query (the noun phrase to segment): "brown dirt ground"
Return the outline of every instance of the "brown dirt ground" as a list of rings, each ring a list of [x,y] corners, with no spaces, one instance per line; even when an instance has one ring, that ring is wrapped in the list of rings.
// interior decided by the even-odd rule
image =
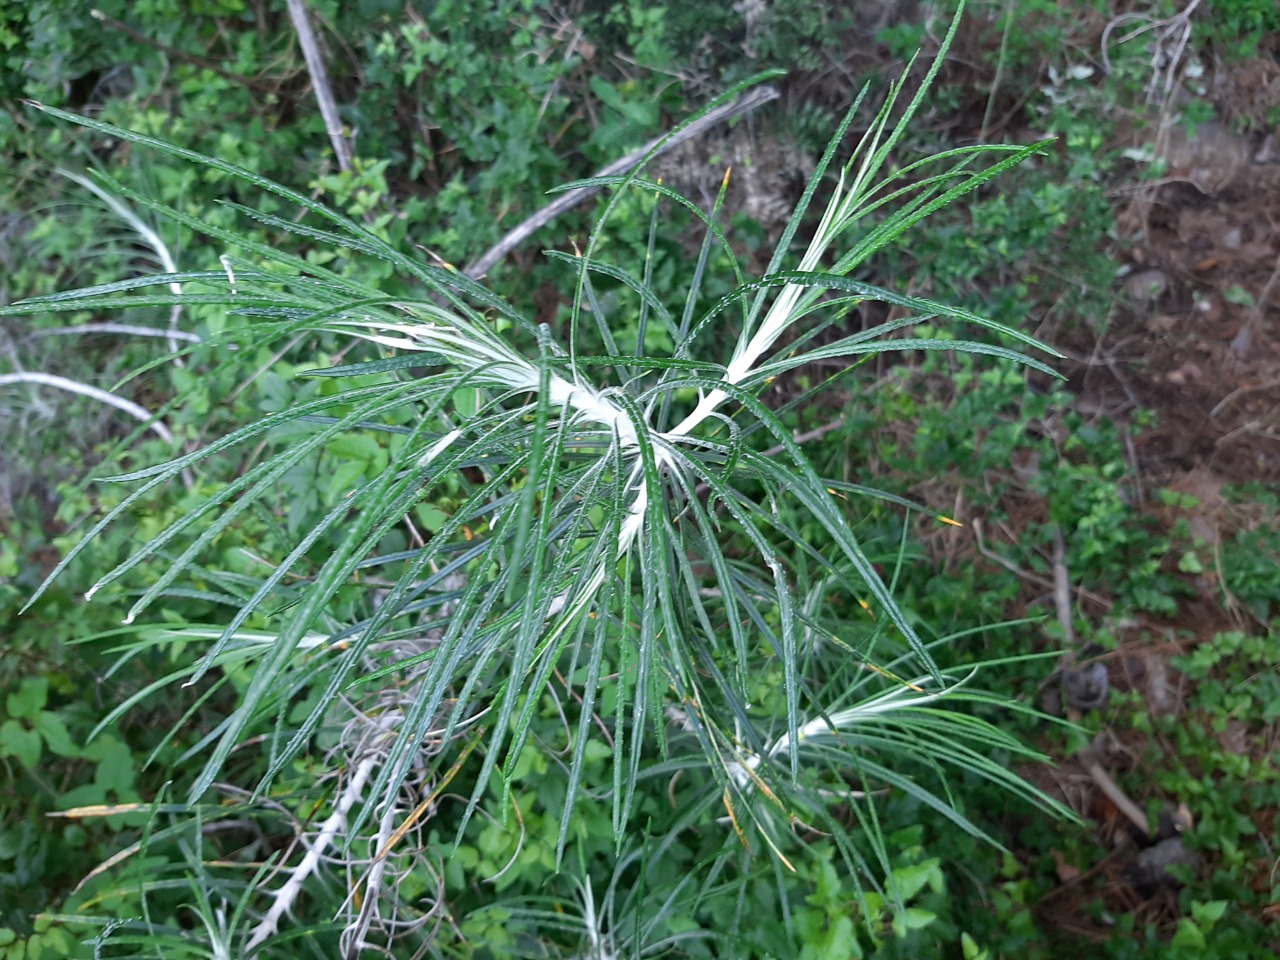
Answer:
[[[1218,118],[1189,133],[1178,123],[1159,124],[1172,110],[1155,119],[1155,155],[1166,165],[1160,181],[1143,180],[1137,167],[1132,181],[1110,188],[1117,225],[1113,255],[1127,272],[1117,284],[1114,309],[1102,324],[1039,330],[1039,335],[1076,358],[1063,366],[1082,413],[1127,425],[1136,409],[1155,411],[1157,426],[1137,433],[1129,455],[1137,501],[1168,531],[1175,520],[1148,495],[1161,487],[1187,493],[1199,501],[1189,517],[1192,537],[1211,545],[1261,523],[1277,523],[1260,509],[1225,498],[1225,488],[1247,484],[1280,485],[1280,130],[1265,127],[1280,99],[1280,37],[1274,37],[1254,61],[1214,64],[1205,81]],[[1099,862],[1085,873],[1058,858],[1057,887],[1033,908],[1045,929],[1070,941],[1102,941],[1114,934],[1105,916],[1128,915],[1171,934],[1180,915],[1176,889],[1142,890],[1132,882],[1131,866],[1143,841],[1077,757],[1058,755],[1054,767],[1024,771],[1028,777],[1084,815],[1099,849]],[[1197,592],[1168,621],[1123,617],[1119,648],[1105,656],[1110,684],[1118,690],[1140,690],[1153,713],[1184,713],[1188,685],[1169,660],[1229,629],[1267,629],[1232,604],[1230,596],[1210,573],[1196,579]],[[983,68],[998,37],[980,24],[962,33],[953,52],[949,80],[963,88],[959,116],[941,120],[952,143],[973,142],[983,122],[991,76]],[[1177,799],[1141,793],[1140,758],[1149,752],[1140,733],[1114,730],[1104,765],[1129,786],[1138,807]],[[940,563],[985,563],[979,542],[950,528],[927,538]],[[953,515],[960,505],[957,485],[940,478],[918,491],[932,506]],[[1090,617],[1118,619],[1108,597],[1080,596],[1080,609]],[[1257,757],[1280,748],[1280,729],[1240,746]],[[995,113],[1011,126],[1025,104],[1026,94],[1012,93]],[[1280,827],[1280,810],[1248,811],[1265,836]],[[1080,43],[1097,50],[1106,20],[1081,24]],[[1137,125],[1120,148],[1151,146],[1151,127]],[[1022,525],[1045,521],[1043,504],[1026,503]],[[1016,510],[1006,530],[990,532],[1016,540],[1020,534]],[[1280,924],[1280,906],[1264,912],[1263,920]],[[848,68],[828,78],[839,88],[847,82]],[[1043,582],[1028,585],[1027,598],[1044,595]],[[1023,143],[1030,139],[1007,127],[1000,131]],[[823,88],[819,79],[807,82],[806,94]],[[1028,851],[1028,871],[1040,851]],[[1271,864],[1259,864],[1260,883]]]
[[[1135,238],[1127,254],[1132,271],[1125,282],[1133,305],[1120,313],[1094,349],[1109,361],[1115,383],[1086,383],[1103,405],[1118,403],[1117,392],[1159,413],[1159,426],[1140,441],[1140,458],[1145,468],[1158,474],[1200,472],[1233,484],[1280,480],[1280,208],[1280,164],[1249,162],[1271,146],[1274,135],[1261,144],[1216,124],[1202,125],[1195,138],[1180,137],[1168,147],[1169,175],[1161,184],[1147,186],[1120,212],[1119,226]]]
[[[1260,137],[1246,138],[1215,122],[1190,141],[1182,137],[1168,146],[1169,176],[1159,185],[1144,185],[1117,212],[1121,231],[1129,241],[1128,305],[1116,311],[1104,333],[1086,347],[1091,362],[1072,371],[1081,406],[1120,420],[1137,405],[1156,412],[1159,424],[1137,437],[1134,451],[1138,482],[1148,490],[1161,487],[1188,493],[1200,502],[1191,515],[1192,535],[1210,545],[1264,520],[1255,510],[1226,502],[1224,487],[1248,483],[1275,485],[1280,478],[1280,166],[1252,161],[1272,148]],[[1171,935],[1181,914],[1176,889],[1142,892],[1129,882],[1126,870],[1136,855],[1117,808],[1100,791],[1077,758],[1061,757],[1049,788],[1089,818],[1107,855],[1086,875],[1060,864],[1060,885],[1035,908],[1046,928],[1075,939],[1100,940],[1110,937],[1108,918],[1131,913],[1139,925],[1154,924]],[[1198,600],[1183,603],[1174,622],[1185,639],[1176,640],[1169,624],[1137,624],[1108,662],[1111,681],[1119,689],[1140,689],[1153,710],[1163,698],[1180,713],[1185,683],[1168,662],[1226,629],[1266,629],[1233,611],[1210,574]],[[1146,750],[1140,734],[1124,733],[1113,772],[1142,782],[1137,760]],[[1250,811],[1263,835],[1275,834],[1280,811]],[[1261,737],[1243,750],[1256,756],[1276,749],[1275,735]],[[1260,862],[1256,875],[1265,878],[1271,865]],[[1154,798],[1133,794],[1140,808]],[[1101,900],[1108,913],[1089,909]],[[1169,638],[1155,644],[1143,635]]]
[[[1092,419],[1113,420],[1131,437],[1129,477],[1135,500],[1167,532],[1178,517],[1157,505],[1154,491],[1171,488],[1199,501],[1188,516],[1191,538],[1211,545],[1267,521],[1262,510],[1223,496],[1231,485],[1280,483],[1280,132],[1263,126],[1280,99],[1280,42],[1252,62],[1214,65],[1206,82],[1218,118],[1189,133],[1169,116],[1139,104],[1130,111],[1132,130],[1109,148],[1151,148],[1164,165],[1164,177],[1153,183],[1135,163],[1132,179],[1109,186],[1117,227],[1110,252],[1122,270],[1110,314],[1093,323],[1047,323],[1036,334],[1074,358],[1059,365],[1075,395],[1077,410]],[[1073,943],[1108,940],[1114,933],[1105,916],[1132,915],[1141,930],[1150,923],[1171,934],[1180,916],[1176,889],[1142,890],[1131,874],[1138,851],[1147,843],[1101,790],[1079,756],[1057,755],[1053,766],[1024,770],[1025,776],[1078,811],[1098,848],[1096,864],[1085,872],[1059,858],[1055,888],[1033,908],[1047,933]],[[1114,625],[1120,647],[1102,657],[1113,689],[1141,691],[1152,712],[1186,716],[1187,682],[1169,662],[1227,629],[1266,629],[1237,607],[1211,572],[1194,579],[1197,592],[1169,619],[1122,615],[1111,598],[1077,590],[1079,612]],[[734,167],[727,210],[745,210],[777,235],[813,166],[813,159],[781,145],[770,131],[747,124],[696,141],[660,160],[655,172],[693,199],[710,204],[726,162]],[[990,109],[991,62],[1001,39],[991,23],[970,17],[948,59],[942,82],[956,98],[954,109],[925,121],[945,143],[977,143],[985,126],[988,141],[1031,142],[1040,135],[1018,125],[1035,85],[1012,83]],[[873,39],[883,17],[852,42],[845,62],[783,84],[784,111],[815,103],[841,113],[854,78],[894,72]],[[1132,730],[1115,730],[1103,765],[1128,786],[1139,809],[1181,799],[1157,796],[1140,769],[1143,755],[1161,755]],[[923,539],[941,565],[991,563],[975,530],[934,527]],[[1048,520],[1043,499],[1029,495],[1008,510],[1009,522],[987,532],[989,541],[1017,542],[1028,528]],[[914,490],[930,506],[952,516],[964,515],[962,486],[942,475]],[[1099,50],[1107,19],[1091,12],[1083,16],[1075,42],[1081,49]],[[1045,580],[1028,576],[1023,604],[1043,612]],[[1140,431],[1128,429],[1136,409],[1154,411],[1158,425]],[[1264,832],[1280,824],[1280,810],[1249,811]],[[1255,753],[1276,750],[1279,730],[1248,747]],[[1026,851],[1025,868],[1033,874],[1042,851]],[[1061,738],[1039,745],[1048,751],[1061,750]],[[771,401],[788,400],[782,384]],[[900,425],[908,443],[911,424]]]
[[[1259,130],[1265,111],[1280,102],[1280,57],[1268,54],[1252,62],[1217,67],[1211,80],[1218,120],[1201,125],[1192,136],[1178,126],[1157,138],[1156,152],[1168,164],[1163,180],[1122,185],[1113,190],[1118,230],[1116,254],[1129,270],[1118,289],[1117,306],[1100,333],[1079,328],[1046,338],[1079,358],[1067,368],[1081,411],[1122,422],[1138,407],[1155,411],[1159,425],[1138,435],[1132,453],[1136,484],[1148,491],[1163,487],[1190,494],[1199,502],[1190,519],[1192,536],[1209,544],[1266,521],[1259,510],[1227,502],[1224,487],[1252,483],[1275,487],[1280,480],[1280,130]],[[1059,756],[1054,769],[1026,773],[1086,817],[1105,856],[1085,874],[1058,858],[1058,886],[1034,908],[1045,928],[1070,939],[1099,941],[1111,936],[1110,924],[1091,907],[1101,902],[1111,917],[1131,913],[1140,926],[1151,923],[1171,933],[1181,913],[1176,890],[1142,891],[1130,881],[1136,843],[1132,828],[1076,757]],[[1187,683],[1168,662],[1225,629],[1267,629],[1234,610],[1211,575],[1202,579],[1200,597],[1186,602],[1169,623],[1134,622],[1106,662],[1111,683],[1119,690],[1140,689],[1153,712],[1183,712]],[[1139,733],[1113,733],[1113,751],[1107,763],[1117,777],[1142,783],[1138,759],[1148,752]],[[1277,730],[1239,746],[1256,757],[1277,750]],[[1280,810],[1248,811],[1265,836],[1280,824]],[[1172,519],[1150,505],[1151,515],[1168,528]],[[1169,801],[1133,793],[1139,808],[1154,799]],[[1266,878],[1270,864],[1259,864],[1258,878]],[[1262,919],[1280,921],[1280,911]]]

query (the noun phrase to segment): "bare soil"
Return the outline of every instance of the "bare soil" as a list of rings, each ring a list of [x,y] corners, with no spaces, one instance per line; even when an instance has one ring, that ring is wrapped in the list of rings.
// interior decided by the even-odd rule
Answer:
[[[1110,246],[1119,274],[1108,316],[1055,322],[1037,333],[1072,356],[1063,366],[1081,413],[1128,426],[1138,410],[1155,412],[1155,427],[1131,431],[1130,465],[1137,504],[1169,532],[1176,518],[1151,493],[1170,488],[1196,499],[1189,517],[1190,539],[1212,547],[1239,532],[1278,521],[1225,491],[1253,483],[1280,490],[1280,132],[1266,125],[1280,101],[1280,36],[1249,62],[1215,63],[1203,78],[1217,117],[1190,130],[1177,120],[1178,89],[1166,90],[1165,108],[1108,147],[1153,149],[1158,165],[1134,163],[1132,178],[1109,186],[1117,226]],[[1084,871],[1057,855],[1057,886],[1034,907],[1044,929],[1069,942],[1108,940],[1120,914],[1172,934],[1181,913],[1175,884],[1146,884],[1137,868],[1155,849],[1104,791],[1080,755],[1058,755],[1053,766],[1023,772],[1083,815],[1099,848],[1095,865]],[[1152,714],[1174,715],[1192,724],[1210,720],[1188,715],[1189,682],[1169,662],[1229,629],[1267,629],[1234,605],[1213,572],[1187,578],[1196,590],[1169,619],[1114,611],[1111,597],[1077,595],[1083,614],[1118,625],[1119,648],[1101,656],[1112,689],[1140,691]],[[1001,42],[993,27],[977,23],[961,33],[947,80],[960,88],[958,113],[938,119],[951,143],[977,142],[981,134],[1029,143],[1033,132],[1016,128],[1028,94],[1014,91],[989,102],[991,53]],[[1167,754],[1166,745],[1145,742],[1145,735],[1124,729],[1103,739],[1102,767],[1127,784],[1137,807],[1149,810],[1181,799],[1161,797],[1142,769],[1143,758]],[[951,527],[926,538],[940,563],[989,563],[981,541]],[[1224,746],[1259,760],[1280,748],[1280,732],[1273,727],[1261,737],[1231,727],[1222,733]],[[917,491],[934,507],[951,514],[962,496],[957,485],[941,477]],[[999,533],[1015,542],[1023,531],[1046,520],[1044,504],[1029,503]],[[1245,810],[1265,837],[1280,827],[1280,809]],[[1107,21],[1081,23],[1079,42],[1097,51]],[[1025,602],[1043,601],[1044,581],[1027,584]],[[826,78],[838,86],[846,82],[852,61]],[[1025,866],[1033,873],[1043,850],[1028,851]],[[1273,866],[1260,862],[1253,874],[1263,883]],[[822,90],[824,78],[807,80],[804,91]],[[1278,906],[1261,918],[1280,922]],[[866,75],[865,47],[856,66]],[[1060,751],[1060,737],[1041,746]],[[1210,853],[1199,868],[1213,870]]]
[[[1273,135],[1250,137],[1234,133],[1218,122],[1201,126],[1194,136],[1179,135],[1166,149],[1170,175],[1160,184],[1144,185],[1117,218],[1122,232],[1132,239],[1126,254],[1130,273],[1122,289],[1126,302],[1095,346],[1095,354],[1106,358],[1114,384],[1089,380],[1088,391],[1101,404],[1137,403],[1158,413],[1158,426],[1139,441],[1140,459],[1146,469],[1159,476],[1205,470],[1231,484],[1280,479],[1280,146]]]

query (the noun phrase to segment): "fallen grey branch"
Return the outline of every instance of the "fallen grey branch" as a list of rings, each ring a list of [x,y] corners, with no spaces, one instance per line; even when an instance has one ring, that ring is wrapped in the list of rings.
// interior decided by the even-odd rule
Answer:
[[[653,151],[656,156],[700,135],[709,129],[732,118],[751,112],[780,96],[779,91],[770,85],[749,90],[734,101],[709,112],[669,137],[660,137],[597,172],[596,177],[612,176],[628,172]],[[565,192],[513,229],[463,271],[470,278],[479,279],[536,231],[562,213],[595,194],[600,188],[592,185]]]
[[[171,445],[175,443],[175,438],[169,429],[161,422],[153,418],[153,414],[137,404],[96,387],[63,377],[39,372],[23,372],[10,374],[0,374],[0,385],[11,383],[32,383],[50,386],[66,391],[90,397],[124,412],[145,423],[147,427]]]
[[[1115,806],[1138,830],[1143,837],[1149,837],[1151,833],[1149,821],[1146,815],[1124,792],[1097,759],[1097,744],[1095,741],[1081,756],[1084,767],[1096,785],[1111,801]]]
[[[329,81],[323,58],[303,0],[288,0],[288,9],[299,40],[318,104],[340,168],[344,172],[352,171],[352,146],[343,126]]]

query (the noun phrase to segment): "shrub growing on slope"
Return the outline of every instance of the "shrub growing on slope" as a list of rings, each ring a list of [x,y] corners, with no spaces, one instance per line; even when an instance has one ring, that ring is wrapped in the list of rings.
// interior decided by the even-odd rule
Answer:
[[[281,238],[272,245],[122,190],[131,202],[233,249],[212,269],[130,279],[5,307],[4,314],[167,307],[225,310],[223,331],[182,352],[205,368],[234,343],[245,355],[274,346],[311,385],[274,413],[171,461],[109,479],[135,485],[54,572],[164,483],[195,474],[196,502],[101,576],[90,597],[158,559],[164,571],[141,588],[127,624],[164,597],[184,592],[228,607],[228,621],[126,631],[123,652],[207,644],[204,653],[113,711],[178,680],[201,691],[230,690],[237,706],[200,744],[206,760],[185,789],[192,820],[158,804],[146,843],[185,838],[185,884],[172,875],[145,882],[148,919],[103,932],[103,942],[238,956],[279,951],[284,916],[306,911],[298,933],[336,938],[348,954],[405,938],[423,950],[450,951],[444,919],[499,956],[558,946],[600,957],[700,944],[702,922],[761,950],[778,949],[743,907],[766,877],[785,931],[829,951],[856,946],[853,918],[910,929],[909,901],[929,879],[928,865],[904,865],[878,824],[876,797],[893,790],[981,835],[951,796],[948,775],[980,776],[1055,810],[989,753],[1026,751],[969,707],[1002,702],[973,685],[973,670],[941,669],[855,532],[845,504],[848,493],[897,498],[819,476],[764,395],[773,380],[820,359],[853,368],[871,356],[895,350],[954,350],[1050,369],[998,342],[1042,346],[1016,329],[858,279],[862,265],[939,207],[960,200],[1039,147],[964,147],[895,168],[891,159],[942,59],[899,115],[897,84],[846,163],[835,157],[866,91],[835,133],[762,277],[745,277],[712,208],[709,212],[637,172],[572,184],[605,187],[611,198],[577,255],[555,254],[573,283],[568,329],[541,327],[450,265],[426,262],[388,243],[378,229],[225,161],[46,107],[53,116],[204,167],[274,195],[280,215],[228,205]],[[579,909],[464,909],[467,866],[514,878],[532,866],[570,872],[580,885]],[[223,535],[260,516],[285,520],[287,547],[265,576],[199,565]],[[686,265],[684,303],[668,304],[652,282],[652,255],[670,205],[702,224],[702,245]],[[296,846],[256,857],[203,851],[209,819],[237,828],[262,817],[295,818]],[[201,491],[197,474],[220,453],[256,443],[266,452],[230,484]],[[638,205],[650,217],[647,254],[635,261],[609,242],[613,217]],[[830,923],[791,903],[793,874],[820,887],[838,885],[836,863],[859,907],[829,888]],[[905,334],[913,324],[940,317],[993,335],[965,341]],[[392,266],[417,293],[390,295],[364,278],[363,261]],[[892,320],[851,334],[839,322],[869,301],[893,306]],[[791,248],[829,170],[836,183],[799,257]],[[456,863],[441,864],[440,848],[476,835],[475,814],[489,822]],[[325,891],[321,875],[334,857],[350,875],[346,892]],[[320,475],[323,495],[301,513],[286,501]],[[192,908],[203,922],[195,935],[163,913]],[[727,296],[706,295],[713,270],[728,271]],[[243,765],[247,741],[267,747],[260,763]],[[822,530],[821,543],[797,534],[802,523]],[[455,793],[456,815],[445,818],[438,805]],[[833,617],[832,603],[868,613]],[[608,890],[597,907],[592,878]]]

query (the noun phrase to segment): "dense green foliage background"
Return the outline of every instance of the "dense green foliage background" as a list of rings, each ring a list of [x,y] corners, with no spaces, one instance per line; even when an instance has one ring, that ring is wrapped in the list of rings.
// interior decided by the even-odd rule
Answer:
[[[615,859],[607,808],[579,804],[563,874],[552,873],[564,784],[556,703],[547,703],[514,798],[522,823],[478,818],[450,858],[402,879],[401,896],[445,903],[433,948],[446,956],[578,956],[580,929],[547,919],[607,909],[625,956],[892,957],[1227,957],[1275,955],[1277,766],[1280,497],[1264,484],[1225,491],[1243,522],[1211,548],[1193,534],[1194,495],[1156,489],[1152,505],[1131,492],[1149,485],[1131,451],[1155,418],[1138,407],[1114,417],[1082,409],[1071,389],[1038,375],[933,355],[864,368],[821,404],[786,412],[825,477],[878,485],[925,505],[916,513],[887,502],[850,502],[860,532],[922,635],[952,639],[938,650],[948,665],[990,659],[984,684],[1034,706],[1054,667],[1013,657],[1064,648],[1049,596],[1055,535],[1074,584],[1107,607],[1078,606],[1076,629],[1103,653],[1135,642],[1176,647],[1186,692],[1177,712],[1155,712],[1136,689],[1120,690],[1073,729],[1021,714],[1002,715],[1012,732],[1065,761],[1106,728],[1136,757],[1121,780],[1153,817],[1169,803],[1192,807],[1198,864],[1155,892],[1123,889],[1111,868],[1124,847],[1095,822],[1070,824],[1014,804],[983,782],[957,784],[954,803],[1007,849],[977,841],[903,794],[885,797],[882,845],[894,867],[883,897],[855,897],[832,843],[791,872],[756,864],[746,886],[686,885],[732,833],[704,833],[634,891],[635,861]],[[764,189],[798,194],[805,170],[866,78],[879,90],[912,50],[934,44],[947,5],[778,1],[751,13],[732,3],[312,0],[338,102],[355,141],[354,170],[338,171],[283,0],[0,1],[0,295],[3,303],[160,270],[154,251],[103,202],[60,171],[95,171],[124,190],[220,226],[235,221],[227,200],[282,217],[293,211],[228,177],[54,121],[21,105],[21,97],[63,107],[237,163],[345,210],[391,242],[462,266],[547,202],[546,192],[639,146],[730,85],[765,68],[784,69],[782,103],[739,123],[756,143],[783,144]],[[288,856],[295,827],[320,815],[323,752],[289,770],[272,791],[272,810],[211,806],[195,826],[164,806],[157,817],[127,805],[181,800],[188,768],[247,676],[232,669],[211,694],[152,688],[196,655],[171,646],[114,649],[148,634],[119,626],[138,585],[82,602],[95,577],[213,488],[252,467],[254,452],[217,459],[191,483],[151,495],[135,519],[88,548],[27,614],[17,611],[57,560],[122,493],[86,477],[147,467],[172,451],[116,409],[34,385],[0,385],[0,958],[89,957],[104,925],[123,922],[103,956],[154,955],[128,938],[145,915],[171,956],[209,956],[255,865]],[[1123,151],[1151,118],[1144,102],[1158,30],[1110,47],[1110,75],[1096,71],[1098,26],[1125,12],[1170,19],[1174,4],[976,3],[907,153],[1047,133],[1057,145],[878,258],[877,276],[1066,345],[1102,336],[1119,303],[1112,184],[1142,178]],[[304,528],[388,462],[384,441],[339,438],[285,479],[274,502],[221,535],[200,581],[168,593],[155,621],[217,624]],[[298,370],[343,359],[337,340],[305,358],[264,348],[160,363],[118,391],[163,418],[186,449],[247,420],[340,388]],[[60,336],[56,328],[107,321],[168,328],[167,310],[131,316],[30,315],[0,327],[0,373],[42,371],[106,388],[167,353],[166,340],[105,332]],[[540,250],[575,251],[594,215],[590,206],[557,219],[490,272],[493,288],[545,324],[564,323],[563,269]],[[1247,58],[1280,27],[1273,3],[1229,0],[1193,20],[1192,45],[1205,58]],[[334,911],[347,894],[340,874],[301,904],[282,951],[335,955]],[[717,186],[736,146],[720,133],[667,171],[697,202],[700,177]],[[396,295],[410,282],[387,263],[347,260],[318,243],[293,252]],[[217,270],[226,246],[166,222],[161,238],[181,270]],[[651,252],[653,285],[675,289],[691,256],[674,213]],[[1236,629],[1178,632],[1205,569],[1224,587],[1208,598]],[[762,249],[779,231],[732,191],[728,232],[739,248]],[[645,257],[650,215],[639,203],[616,220],[608,243]],[[174,326],[214,340],[236,318],[188,306]],[[997,562],[982,539],[939,525],[938,512],[1003,532]],[[642,805],[657,837],[675,815],[655,778]],[[353,622],[369,597],[365,583],[339,594],[333,621]],[[453,838],[448,801],[419,838],[439,851]],[[779,408],[833,371],[806,369],[777,389]],[[1030,765],[1021,773],[1073,802],[1072,786]],[[420,529],[438,530],[452,503],[419,506]],[[1243,751],[1226,747],[1228,730],[1261,746]],[[1207,98],[1184,109],[1191,122],[1211,111]],[[860,611],[833,610],[835,621],[854,625]],[[268,224],[252,239],[280,242]]]

